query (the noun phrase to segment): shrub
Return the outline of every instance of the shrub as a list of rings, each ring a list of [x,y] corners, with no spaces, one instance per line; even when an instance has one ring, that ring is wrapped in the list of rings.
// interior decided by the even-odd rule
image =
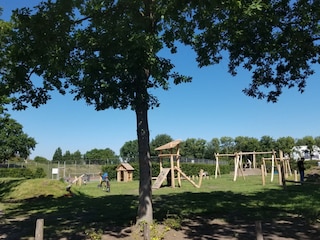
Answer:
[[[23,178],[30,179],[39,178],[43,178],[47,176],[42,168],[38,168],[34,171],[31,170],[27,168],[8,168],[4,169],[0,169],[0,177],[9,178]]]
[[[46,174],[43,168],[38,167],[38,169],[37,167],[34,173],[34,177],[32,178],[45,178],[46,176]]]

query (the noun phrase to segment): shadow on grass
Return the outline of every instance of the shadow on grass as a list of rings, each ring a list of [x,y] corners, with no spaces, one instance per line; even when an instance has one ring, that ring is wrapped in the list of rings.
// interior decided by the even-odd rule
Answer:
[[[23,179],[13,179],[9,181],[1,181],[0,179],[0,200],[2,200],[5,195],[13,190],[13,188],[14,188],[20,184],[25,180]]]
[[[265,239],[279,239],[280,237],[294,239],[318,239],[320,235],[320,225],[316,223],[320,218],[320,190],[318,186],[293,186],[288,186],[286,190],[280,189],[271,189],[249,195],[238,193],[219,191],[208,193],[185,193],[177,195],[173,194],[159,197],[154,204],[157,206],[155,214],[160,222],[168,216],[180,216],[184,220],[183,228],[187,236],[191,239],[219,239],[224,238],[233,239],[256,239],[255,226],[255,221],[261,221]]]
[[[154,195],[154,217],[159,223],[171,216],[177,216],[182,219],[182,230],[188,239],[256,239],[255,230],[255,221],[261,221],[265,239],[272,239],[272,236],[295,239],[317,239],[320,234],[319,229],[313,224],[319,217],[319,207],[320,191],[318,186],[288,186],[286,190],[278,189],[267,190],[251,194],[244,194],[227,191],[215,191],[207,193],[195,193],[191,192],[173,193],[166,195]],[[43,218],[45,222],[44,239],[87,239],[86,233],[91,230],[95,232],[103,231],[103,233],[118,239],[130,236],[130,232],[125,232],[121,230],[134,224],[137,213],[138,199],[137,195],[107,195],[100,197],[92,197],[78,193],[74,196],[57,198],[43,197],[23,201],[10,209],[2,216],[0,230],[0,238],[5,239],[27,239],[34,236],[35,225],[36,219]]]

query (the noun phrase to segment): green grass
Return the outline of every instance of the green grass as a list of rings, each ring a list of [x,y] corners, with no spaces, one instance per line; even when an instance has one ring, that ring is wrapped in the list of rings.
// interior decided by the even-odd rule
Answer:
[[[85,239],[85,232],[93,230],[97,232],[103,229],[114,229],[133,225],[136,219],[138,202],[138,181],[126,183],[111,181],[111,192],[107,193],[96,187],[98,182],[90,182],[86,185],[72,187],[74,197],[68,197],[65,190],[66,184],[56,180],[40,179],[33,180],[11,179],[0,179],[0,209],[5,213],[0,222],[4,225],[0,230],[0,235],[6,233],[17,234],[15,229],[21,229],[20,234],[16,239],[26,239],[34,234],[35,219],[45,218],[45,239],[56,239],[64,237],[71,239]],[[167,222],[171,215],[178,219],[192,219],[196,217],[213,219],[218,218],[231,223],[241,220],[251,222],[256,220],[271,221],[278,219],[300,217],[304,218],[309,224],[319,221],[320,213],[320,185],[306,184],[300,187],[290,183],[285,190],[277,183],[277,178],[272,184],[268,176],[265,187],[261,182],[261,176],[248,176],[245,180],[240,176],[235,183],[231,175],[224,175],[216,179],[207,179],[203,180],[201,188],[195,188],[188,181],[184,180],[180,188],[164,187],[153,191],[154,219],[158,222]],[[24,221],[11,221],[6,219],[19,219]]]

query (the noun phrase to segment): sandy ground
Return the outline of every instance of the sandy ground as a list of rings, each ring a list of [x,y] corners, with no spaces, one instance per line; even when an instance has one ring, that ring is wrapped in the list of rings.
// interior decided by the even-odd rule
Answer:
[[[256,223],[245,223],[240,221],[232,223],[232,224],[220,219],[194,219],[184,221],[182,228],[178,231],[172,229],[168,231],[163,230],[163,226],[158,226],[158,236],[164,236],[163,240],[178,240],[183,239],[206,240],[218,240],[222,239],[235,240],[256,240],[257,238]],[[304,220],[297,217],[292,217],[290,220],[286,219],[274,222],[261,222],[262,235],[264,240],[313,240],[320,239],[320,224],[316,224],[309,226],[302,221]],[[137,230],[133,228],[127,228],[117,232],[113,231],[107,232],[103,235],[103,240],[115,240],[122,239],[127,240],[138,239],[142,239]]]

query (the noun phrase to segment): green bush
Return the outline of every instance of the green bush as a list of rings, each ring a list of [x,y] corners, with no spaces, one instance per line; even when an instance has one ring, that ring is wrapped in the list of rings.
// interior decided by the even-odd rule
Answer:
[[[206,172],[211,176],[215,175],[215,171],[216,165],[210,164],[201,164],[193,163],[195,164],[187,163],[183,163],[179,165],[181,169],[187,176],[198,176],[201,169],[202,169]],[[112,164],[114,165],[104,165],[101,170],[103,172],[108,172],[109,178],[111,180],[113,180],[117,178],[117,173],[116,168],[117,170],[118,165]],[[130,164],[134,169],[133,174],[133,179],[135,180],[140,180],[139,163],[132,163]],[[160,164],[157,162],[152,162],[152,177],[156,177],[159,175],[160,171]],[[230,172],[231,167],[228,165],[220,165],[220,173],[223,174],[229,174]],[[164,161],[163,163],[163,167],[166,168],[170,168],[170,162],[168,161]]]
[[[46,174],[43,168],[38,167],[38,169],[37,167],[34,173],[34,177],[32,178],[45,178],[46,176]]]
[[[183,163],[179,165],[181,169],[187,176],[193,176],[191,175],[197,176],[199,173],[201,169],[202,169],[212,176],[216,173],[215,172],[216,165],[204,164],[199,164]],[[159,175],[160,171],[160,164],[157,162],[152,162],[152,170],[151,168],[152,173],[152,177],[156,177]],[[134,168],[133,177],[134,180],[139,180],[140,178],[139,165],[138,163],[133,163],[130,165]],[[220,173],[223,174],[229,174],[231,169],[229,165],[220,165]],[[163,162],[163,167],[166,168],[170,168],[170,164],[168,160]],[[113,170],[114,172],[116,178],[116,168]]]
[[[27,168],[1,168],[0,171],[0,177],[7,178],[23,178],[30,179],[39,178],[43,178],[47,176],[42,168],[38,168],[34,171],[31,170]]]
[[[116,170],[118,166],[119,165],[113,164],[109,165],[106,165],[102,166],[102,172],[107,172],[109,177],[109,180],[113,180],[117,178],[117,172]]]

